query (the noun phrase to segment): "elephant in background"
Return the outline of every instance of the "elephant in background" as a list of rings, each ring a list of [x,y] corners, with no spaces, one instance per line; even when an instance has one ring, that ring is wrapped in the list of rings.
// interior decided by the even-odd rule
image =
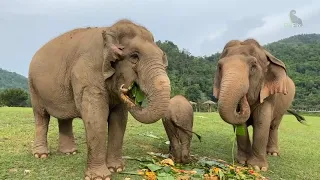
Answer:
[[[87,145],[87,164],[85,172],[85,179],[111,179],[111,172],[121,172],[124,168],[124,163],[122,159],[122,147],[129,111],[135,119],[143,123],[154,123],[163,117],[169,104],[171,90],[170,83],[166,70],[168,62],[164,52],[155,44],[153,34],[144,27],[126,19],[122,19],[108,27],[86,28],[78,28],[65,33],[53,39],[39,49],[32,58],[29,69],[29,86],[35,122],[35,135],[33,153],[35,157],[46,158],[48,154],[47,135],[50,116],[57,117],[59,125],[60,152],[71,153],[76,150],[72,128],[72,119],[80,118],[84,121]],[[143,107],[130,98],[127,93],[135,82],[148,99],[147,107]],[[108,126],[108,145],[106,149],[106,130]]]
[[[196,134],[200,141],[202,137],[192,131],[193,125],[193,121],[194,115],[192,106],[188,100],[184,96],[180,95],[177,95],[170,99],[170,102],[167,111],[162,119],[163,124],[170,142],[169,149],[170,155],[174,162],[179,163],[190,163],[190,149],[192,137],[192,133]]]
[[[246,163],[253,166],[257,170],[267,171],[268,167],[268,163],[266,157],[267,153],[275,155],[279,155],[278,136],[278,128],[282,118],[290,106],[295,96],[295,84],[287,74],[287,70],[285,64],[280,60],[275,57],[266,50],[254,39],[248,39],[244,41],[234,40],[229,41],[225,46],[218,62],[217,68],[214,79],[213,94],[218,100],[218,111],[222,119],[226,122],[233,125],[243,125],[245,128],[245,136],[241,136],[237,135],[237,143],[238,147],[237,156],[237,161],[243,164]],[[253,125],[253,141],[252,146],[250,141],[247,127]]]

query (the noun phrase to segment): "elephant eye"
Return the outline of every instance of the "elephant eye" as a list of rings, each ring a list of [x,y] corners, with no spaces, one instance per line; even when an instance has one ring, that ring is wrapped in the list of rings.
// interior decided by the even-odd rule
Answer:
[[[254,72],[256,70],[257,66],[254,62],[251,66],[251,72]]]
[[[222,68],[221,66],[222,66],[219,62],[218,67],[218,71],[220,72]]]
[[[137,63],[139,59],[139,53],[138,52],[134,52],[130,54],[130,61],[133,63]]]
[[[139,57],[138,52],[135,52],[131,54],[130,57],[134,59],[139,59]]]

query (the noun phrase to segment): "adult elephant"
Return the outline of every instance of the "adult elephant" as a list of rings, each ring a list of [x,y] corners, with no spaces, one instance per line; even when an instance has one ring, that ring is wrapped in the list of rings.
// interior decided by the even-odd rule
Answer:
[[[257,41],[253,39],[248,39],[244,41],[232,40],[227,43],[224,48],[217,66],[214,82],[213,92],[214,96],[218,98],[218,110],[221,117],[225,122],[234,125],[244,125],[246,134],[243,136],[237,136],[237,142],[238,146],[237,157],[238,162],[242,163],[246,163],[253,166],[257,170],[267,171],[268,165],[266,158],[266,152],[270,153],[277,156],[279,152],[278,141],[278,128],[281,120],[294,99],[295,93],[295,86],[293,81],[288,77],[285,64],[259,45]],[[247,127],[253,125],[253,141],[252,146],[250,141]]]
[[[48,157],[47,134],[50,116],[56,117],[59,123],[60,151],[65,152],[75,151],[75,147],[72,129],[72,119],[77,118],[83,119],[86,133],[87,147],[87,167],[85,173],[85,179],[110,179],[111,171],[122,171],[124,165],[122,159],[122,146],[129,111],[135,119],[143,123],[154,123],[163,117],[170,100],[170,81],[166,72],[166,68],[168,64],[165,54],[155,43],[152,33],[144,27],[123,18],[110,27],[88,28],[79,28],[65,33],[51,40],[36,52],[30,64],[29,71],[29,85],[35,121],[35,135],[33,153],[36,157]],[[148,100],[148,105],[143,108],[126,95],[128,88],[135,82],[145,94]],[[108,145],[106,149],[106,130],[108,124]]]

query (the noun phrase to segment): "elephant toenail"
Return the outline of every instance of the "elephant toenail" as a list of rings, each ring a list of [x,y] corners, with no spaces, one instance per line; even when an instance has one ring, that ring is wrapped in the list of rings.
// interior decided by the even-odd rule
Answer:
[[[74,155],[78,153],[76,152],[75,150],[72,154]]]
[[[106,178],[104,179],[106,180],[110,180],[110,178],[108,177]]]
[[[45,154],[43,154],[39,157],[42,158],[47,158],[47,155]]]
[[[100,177],[96,178],[94,179],[96,180],[104,180]]]
[[[273,156],[277,156],[279,154],[275,153],[272,153]]]
[[[267,167],[263,167],[262,166],[261,171],[267,171]]]
[[[245,161],[239,161],[239,164],[245,164]]]
[[[33,155],[37,158],[39,158],[39,154],[35,154]]]
[[[90,180],[90,177],[86,176],[85,179],[86,180]]]
[[[258,172],[260,171],[260,168],[258,166],[254,166],[254,170]]]
[[[109,168],[109,170],[110,172],[114,172],[114,169],[113,168]]]
[[[122,170],[122,168],[118,168],[117,171],[117,172],[121,172]]]
[[[66,155],[70,155],[69,151],[67,154],[66,152]]]

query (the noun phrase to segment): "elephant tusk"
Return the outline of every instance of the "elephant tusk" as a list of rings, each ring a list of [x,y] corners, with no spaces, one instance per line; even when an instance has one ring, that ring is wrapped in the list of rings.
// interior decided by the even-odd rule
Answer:
[[[127,93],[129,90],[128,89],[123,87],[125,84],[122,84],[120,87],[120,91],[123,93]]]
[[[130,99],[128,96],[122,93],[121,94],[121,99],[131,108],[135,106],[136,106]]]

